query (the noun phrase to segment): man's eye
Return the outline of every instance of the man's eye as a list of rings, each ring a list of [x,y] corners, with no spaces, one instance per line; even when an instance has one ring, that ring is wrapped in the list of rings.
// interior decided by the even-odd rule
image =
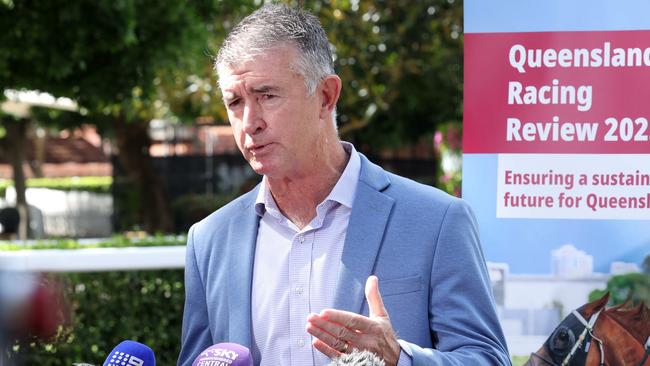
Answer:
[[[270,100],[276,97],[276,95],[270,94],[263,94],[262,97],[264,100]]]
[[[236,100],[233,100],[228,103],[228,107],[232,108],[235,107],[240,104],[240,100],[238,99],[234,99]]]

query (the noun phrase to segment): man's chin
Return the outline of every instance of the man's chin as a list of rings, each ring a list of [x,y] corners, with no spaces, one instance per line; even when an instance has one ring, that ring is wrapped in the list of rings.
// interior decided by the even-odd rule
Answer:
[[[248,162],[254,172],[260,175],[268,175],[271,171],[269,164],[255,160],[252,160]]]

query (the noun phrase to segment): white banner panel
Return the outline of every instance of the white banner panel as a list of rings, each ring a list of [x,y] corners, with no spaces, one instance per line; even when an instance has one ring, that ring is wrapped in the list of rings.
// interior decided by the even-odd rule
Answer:
[[[496,214],[497,218],[542,218],[637,220],[650,219],[650,154],[498,154]]]

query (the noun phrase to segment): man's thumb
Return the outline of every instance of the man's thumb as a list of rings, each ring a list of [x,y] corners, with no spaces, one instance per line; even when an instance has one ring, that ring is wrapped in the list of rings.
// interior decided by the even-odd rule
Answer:
[[[368,277],[365,288],[365,294],[369,307],[369,317],[388,317],[388,315],[379,291],[378,279],[375,275]]]

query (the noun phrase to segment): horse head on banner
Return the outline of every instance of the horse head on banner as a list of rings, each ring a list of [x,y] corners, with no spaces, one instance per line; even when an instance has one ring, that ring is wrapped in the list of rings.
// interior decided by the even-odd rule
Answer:
[[[621,305],[609,308],[605,308],[610,295],[607,294],[602,298],[584,305],[564,318],[539,350],[531,354],[529,359],[523,366],[650,366],[650,310],[643,302],[633,307],[629,301]]]

